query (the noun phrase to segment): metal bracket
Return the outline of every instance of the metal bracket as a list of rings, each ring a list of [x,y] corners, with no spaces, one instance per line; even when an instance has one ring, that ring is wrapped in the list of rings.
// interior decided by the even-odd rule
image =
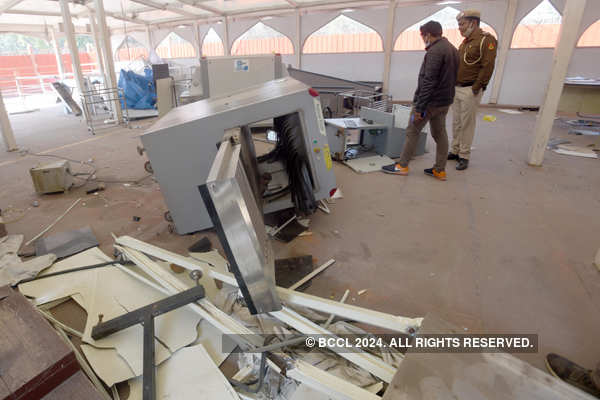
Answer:
[[[141,323],[144,329],[143,334],[144,357],[143,362],[143,400],[156,400],[155,358],[154,327],[154,318],[168,312],[204,298],[205,294],[204,288],[199,284],[196,287],[158,301],[102,323],[100,316],[98,325],[93,327],[91,336],[95,340],[101,339],[109,335]]]

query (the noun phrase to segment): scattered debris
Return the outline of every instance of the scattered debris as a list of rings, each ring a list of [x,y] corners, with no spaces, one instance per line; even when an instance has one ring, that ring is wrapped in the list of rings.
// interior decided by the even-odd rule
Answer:
[[[295,290],[299,287],[330,266],[335,263],[335,259],[331,259],[314,270],[303,278],[294,284],[289,287],[290,290]]]
[[[133,216],[133,218],[132,218],[134,222],[139,222],[141,219],[141,217],[137,216]]]
[[[318,207],[319,209],[327,214],[330,214],[331,212],[327,204],[324,200],[321,200]]]
[[[87,226],[79,229],[60,233],[48,236],[48,237],[38,239],[35,243],[35,254],[39,256],[50,253],[55,254],[57,259],[61,259],[73,255],[90,248],[98,246],[99,244],[94,234],[89,226]]]
[[[1,239],[7,236],[7,232],[3,218],[0,215],[0,239]]]
[[[577,129],[573,129],[568,131],[569,134],[581,135],[592,136],[596,136],[600,135],[600,131],[596,130]]]
[[[323,326],[326,330],[327,329],[333,320],[335,316],[334,314],[330,314],[329,318],[327,320]],[[340,300],[340,303],[344,304],[350,292],[349,288],[348,290],[347,288]]]
[[[103,184],[99,184],[97,187],[86,191],[86,194],[96,194],[97,192],[104,191],[105,189],[105,185]]]
[[[289,287],[314,271],[313,258],[310,254],[305,256],[293,257],[275,260],[275,278],[277,286]],[[308,281],[303,284],[301,288],[305,289],[310,286],[310,281]]]
[[[595,264],[596,266],[599,270],[600,272],[600,248],[596,254],[595,259]]]
[[[212,245],[208,237],[205,236],[193,244],[188,248],[188,252],[193,253],[203,253],[208,252],[212,250]]]
[[[70,207],[53,222],[47,227],[43,230],[37,235],[24,244],[27,246],[39,238],[47,232],[57,223],[79,203],[82,199],[78,198]]]
[[[556,149],[558,145],[571,143],[570,142],[570,141],[565,139],[557,138],[553,138],[548,141],[547,148],[551,150],[554,149]]]
[[[498,109],[498,111],[508,114],[522,114],[522,112],[517,110],[509,109]]]
[[[497,120],[496,116],[492,115],[484,115],[483,120],[489,122],[495,122]]]
[[[32,202],[32,206],[34,207],[38,207],[39,205],[39,201],[36,200]]]
[[[362,289],[364,290],[359,290],[357,293],[359,296],[365,293],[365,291],[366,293],[368,289]]]
[[[337,187],[339,188],[334,189],[334,193],[331,195],[331,199],[341,199],[344,197],[342,192],[341,188]]]
[[[556,153],[561,154],[581,157],[598,159],[598,154],[591,149],[590,148],[571,145],[561,144],[557,146],[557,148],[552,150]]]

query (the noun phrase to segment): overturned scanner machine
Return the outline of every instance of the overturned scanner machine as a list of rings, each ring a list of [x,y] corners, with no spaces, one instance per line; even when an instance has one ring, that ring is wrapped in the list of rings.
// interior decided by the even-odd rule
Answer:
[[[184,234],[213,227],[213,223],[197,188],[205,183],[221,142],[228,131],[239,128],[238,142],[240,142],[245,171],[257,202],[258,212],[267,213],[294,207],[302,214],[310,214],[316,210],[318,201],[329,197],[336,185],[320,101],[317,92],[289,76],[247,88],[225,96],[206,99],[171,110],[142,135],[141,139],[178,234]],[[271,118],[274,122],[274,130],[279,134],[275,148],[269,153],[257,158],[249,126],[253,123]]]

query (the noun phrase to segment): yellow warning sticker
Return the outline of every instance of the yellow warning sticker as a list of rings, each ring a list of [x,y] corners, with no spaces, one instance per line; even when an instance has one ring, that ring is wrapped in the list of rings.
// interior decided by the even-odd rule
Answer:
[[[327,169],[330,170],[332,167],[332,160],[330,152],[330,149],[328,144],[326,144],[323,148],[324,158]]]

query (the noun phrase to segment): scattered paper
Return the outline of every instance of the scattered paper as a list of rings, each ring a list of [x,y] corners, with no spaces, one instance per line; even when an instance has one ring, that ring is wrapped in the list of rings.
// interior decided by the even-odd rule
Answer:
[[[508,114],[522,114],[522,112],[517,110],[509,109],[498,109],[498,111]]]

